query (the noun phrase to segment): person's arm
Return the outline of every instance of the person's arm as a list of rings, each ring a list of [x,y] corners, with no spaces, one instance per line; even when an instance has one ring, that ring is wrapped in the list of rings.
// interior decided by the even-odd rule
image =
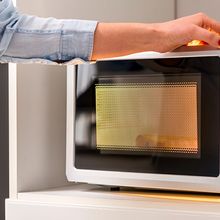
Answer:
[[[209,28],[216,32],[220,34],[220,23],[208,17],[202,13],[198,13],[198,14],[191,16],[181,18],[173,21],[162,23],[155,24],[123,23],[100,23],[97,28],[95,34],[94,50],[91,59],[93,60],[110,57],[119,56],[125,55],[133,53],[147,51],[166,52],[171,51],[179,47],[188,43],[193,40],[202,40],[214,47],[220,47],[220,36],[215,33],[208,31]]]
[[[94,39],[94,33],[97,25],[97,21],[87,21],[71,19],[39,18],[40,17],[21,14],[15,9],[11,0],[2,0],[0,3],[0,61],[11,60],[15,63],[21,59],[44,59],[52,61],[67,61],[76,58],[80,58],[86,61],[91,57]]]
[[[195,39],[203,40],[215,47],[218,47],[220,37],[216,34],[210,32],[206,29],[210,28],[220,34],[220,24],[213,20],[202,14],[195,15],[164,23],[155,24],[115,23],[99,23],[98,26],[96,21],[87,21],[70,19],[40,18],[35,16],[31,16],[18,13],[14,7],[11,0],[2,0],[0,3],[0,61],[11,61],[15,62],[19,59],[44,59],[54,61],[67,61],[76,58],[80,58],[86,61],[91,60],[95,60],[103,58],[126,55],[137,52],[150,51],[165,52],[170,51]]]

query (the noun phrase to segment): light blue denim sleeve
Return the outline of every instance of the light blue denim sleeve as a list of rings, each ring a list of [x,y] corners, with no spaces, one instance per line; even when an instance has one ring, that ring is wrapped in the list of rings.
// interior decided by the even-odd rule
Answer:
[[[84,20],[45,18],[20,14],[13,5],[12,0],[2,0],[0,3],[0,61],[18,62],[27,59],[44,59],[50,61],[66,61],[78,58],[88,61],[92,53],[94,40],[94,33],[97,25],[97,21],[88,21]]]

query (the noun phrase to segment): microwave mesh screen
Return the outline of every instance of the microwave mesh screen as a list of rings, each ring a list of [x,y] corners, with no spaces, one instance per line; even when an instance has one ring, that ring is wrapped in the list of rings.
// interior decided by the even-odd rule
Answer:
[[[124,83],[96,84],[96,145],[98,150],[119,151],[135,151],[144,152],[194,154],[198,154],[199,150],[198,143],[197,86],[197,82],[176,82],[172,83]]]

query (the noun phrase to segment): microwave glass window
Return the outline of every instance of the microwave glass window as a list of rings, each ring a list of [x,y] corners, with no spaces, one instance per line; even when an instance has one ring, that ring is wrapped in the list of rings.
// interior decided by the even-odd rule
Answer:
[[[189,155],[199,157],[200,151],[199,149],[198,124],[197,82],[168,82],[166,83],[110,83],[96,84],[95,88],[96,98],[96,147],[104,153],[109,152],[114,153],[125,152],[170,154],[180,154],[185,156]]]
[[[196,58],[138,60],[118,61],[108,61],[98,62],[92,65],[80,65],[76,68],[75,89],[76,100],[74,111],[74,166],[78,169],[89,170],[112,171],[139,173],[186,175],[215,177],[219,176],[219,153],[220,89],[220,76],[219,71],[220,61],[219,57],[194,57]]]

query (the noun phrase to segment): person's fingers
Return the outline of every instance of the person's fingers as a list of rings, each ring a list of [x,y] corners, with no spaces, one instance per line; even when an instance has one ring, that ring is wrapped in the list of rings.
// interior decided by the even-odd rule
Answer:
[[[217,21],[213,19],[202,13],[199,13],[198,16],[198,18],[199,16],[201,21],[200,26],[206,29],[210,29],[215,31],[216,32],[220,34],[220,22]]]
[[[201,40],[206,42],[210,45],[214,47],[219,47],[220,41],[220,36],[212,32],[211,32],[208,30],[198,26],[195,26],[194,31],[192,33],[192,39],[194,39]]]

